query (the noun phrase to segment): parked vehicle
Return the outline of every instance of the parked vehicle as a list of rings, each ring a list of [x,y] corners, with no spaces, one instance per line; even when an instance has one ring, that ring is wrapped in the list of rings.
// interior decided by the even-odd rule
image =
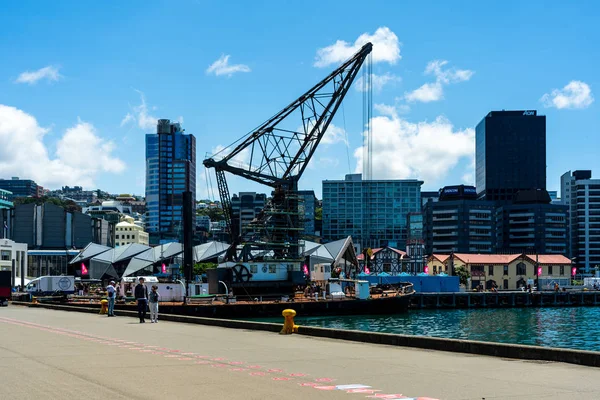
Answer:
[[[7,306],[9,300],[11,296],[11,285],[12,271],[0,271],[0,306]]]
[[[74,293],[74,284],[75,276],[43,276],[38,278],[37,278],[30,281],[25,288],[25,291],[33,295],[66,295]]]

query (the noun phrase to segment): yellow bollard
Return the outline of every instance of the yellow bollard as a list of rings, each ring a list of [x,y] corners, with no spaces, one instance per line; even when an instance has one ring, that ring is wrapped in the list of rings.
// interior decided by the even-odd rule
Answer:
[[[288,334],[297,333],[298,331],[298,325],[295,325],[293,319],[296,315],[296,311],[292,309],[287,309],[283,310],[282,315],[285,319],[284,320],[284,324],[282,329],[279,334]]]
[[[101,315],[109,313],[108,312],[108,300],[104,299],[99,303],[101,303],[101,307],[100,312]]]
[[[31,303],[34,304],[38,304],[37,297],[33,296],[32,299]]]

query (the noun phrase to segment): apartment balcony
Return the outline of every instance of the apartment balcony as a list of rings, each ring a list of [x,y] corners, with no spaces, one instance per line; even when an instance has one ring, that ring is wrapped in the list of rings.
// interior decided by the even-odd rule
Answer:
[[[442,247],[433,247],[432,250],[435,253],[441,253],[454,252],[458,251],[458,248],[456,247],[448,247],[450,248]]]
[[[491,213],[490,215],[483,217],[471,215],[469,215],[469,220],[472,221],[491,221],[492,219]]]
[[[552,219],[545,219],[545,223],[549,223],[560,224],[566,223],[566,218],[563,218],[563,219],[559,221]]]
[[[439,214],[457,214],[458,212],[458,210],[456,209],[445,209],[443,210],[435,210],[431,213],[434,215]]]
[[[533,234],[530,234],[526,235],[509,235],[509,238],[512,239],[534,239],[535,237],[535,235]]]
[[[566,234],[564,235],[552,235],[546,234],[545,237],[547,239],[566,239]]]
[[[492,235],[491,231],[486,233],[477,233],[473,231],[470,231],[469,234],[469,236],[480,236],[491,237]]]
[[[434,221],[440,221],[438,222],[447,221],[457,221],[458,219],[458,217],[457,216],[443,217],[435,217],[434,215],[433,220]]]
[[[436,246],[451,246],[458,245],[458,241],[434,241],[433,244],[434,248]]]
[[[477,248],[473,247],[470,247],[469,250],[470,252],[475,253],[492,253],[492,249],[491,247],[484,249]]]
[[[437,231],[441,230],[458,229],[458,227],[457,225],[454,225],[450,226],[433,226],[432,229],[434,231],[439,230]]]
[[[450,232],[444,232],[446,233],[440,232],[441,233],[435,232],[433,233],[433,237],[447,237],[458,236],[458,232],[457,231],[454,231]]]
[[[509,216],[509,218],[529,217],[534,217],[534,213],[510,213]]]
[[[516,224],[514,225],[521,224],[530,224],[534,223],[534,218],[530,218],[526,220],[516,220],[510,219],[509,222],[511,224]]]
[[[513,232],[532,232],[536,229],[532,227],[522,228],[516,228],[510,227],[509,231],[512,233]]]
[[[532,242],[528,242],[524,243],[512,243],[508,246],[511,247],[515,247],[524,248],[522,247],[529,248],[534,248],[535,246],[536,245]]]

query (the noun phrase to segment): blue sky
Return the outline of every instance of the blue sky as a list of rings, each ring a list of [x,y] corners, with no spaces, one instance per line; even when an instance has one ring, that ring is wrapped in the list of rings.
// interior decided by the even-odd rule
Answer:
[[[600,6],[593,2],[510,1],[494,2],[393,1],[349,2],[217,2],[191,1],[63,2],[3,1],[0,18],[0,116],[0,177],[32,178],[49,188],[76,184],[115,192],[144,193],[144,134],[152,132],[152,118],[182,119],[185,130],[198,138],[198,196],[205,197],[208,191],[202,159],[219,146],[230,144],[289,103],[335,68],[337,62],[365,37],[375,39],[373,71],[381,87],[374,87],[373,154],[374,178],[417,178],[425,180],[424,190],[434,190],[446,184],[473,183],[473,128],[490,109],[536,109],[547,116],[547,173],[549,190],[558,189],[560,175],[567,170],[593,169],[600,178],[600,162],[594,150],[598,147],[600,118],[594,98],[600,85],[598,72],[600,32],[596,21]],[[361,165],[362,93],[352,89],[344,103],[345,118],[338,114],[332,123],[337,128],[319,149],[299,186],[321,192],[322,179],[340,179]],[[269,189],[231,178],[230,191]]]

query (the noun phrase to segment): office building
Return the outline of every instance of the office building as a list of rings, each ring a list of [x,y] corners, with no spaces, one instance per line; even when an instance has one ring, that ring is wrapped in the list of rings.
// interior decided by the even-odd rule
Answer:
[[[359,250],[366,247],[377,248],[387,246],[397,248],[405,248],[407,237],[407,214],[421,211],[421,194],[420,189],[423,182],[415,179],[399,180],[382,180],[362,181],[362,174],[349,174],[342,180],[323,181],[322,185],[323,193],[323,230],[322,234],[324,243],[352,236],[354,243]]]
[[[79,212],[68,212],[63,208],[51,203],[38,205],[33,204],[20,204],[11,209],[0,210],[0,226],[7,226],[7,238],[27,245],[29,249],[45,249],[50,250],[82,248],[91,242],[109,246],[114,246],[114,225],[104,220],[95,218]]]
[[[231,199],[232,211],[233,217],[232,224],[236,224],[238,227],[238,231],[240,234],[244,233],[244,227],[257,217],[260,212],[264,209],[267,199],[266,194],[251,192],[241,192],[238,194],[234,194]]]
[[[492,111],[476,126],[476,184],[479,199],[499,202],[501,204],[509,204],[520,190],[546,189],[546,117],[537,115],[537,111],[532,110],[527,111]]]
[[[423,207],[429,202],[437,202],[439,199],[439,191],[422,191],[421,194],[422,205]]]
[[[303,234],[306,236],[314,236],[316,233],[316,216],[315,214],[318,202],[313,190],[304,190],[298,192],[300,198],[299,201],[299,208],[301,221],[303,225]]]
[[[478,200],[475,187],[471,186],[460,185],[458,186],[447,186],[440,190],[439,201],[431,201],[425,204],[423,211],[425,218],[425,250],[426,254],[459,252],[464,253],[485,253],[490,254],[495,251],[496,237],[495,202]]]
[[[197,215],[196,218],[196,229],[199,230],[207,232],[210,231],[210,227],[211,223],[210,217],[206,215]]]
[[[570,225],[570,256],[573,260],[580,273],[592,273],[596,267],[600,267],[600,179],[592,179],[592,171],[588,170],[569,171],[561,176],[561,198],[564,205],[568,208]]]
[[[425,253],[424,226],[424,216],[422,212],[411,212],[407,214],[407,231],[406,254],[409,260],[410,265],[408,271],[415,273],[423,272],[425,263],[426,251]]]
[[[11,179],[0,179],[0,189],[11,192],[12,194],[10,200],[21,197],[39,197],[43,196],[43,188],[39,187],[33,180],[27,180],[19,179],[19,177],[14,177]]]
[[[188,191],[192,192],[192,200],[195,205],[196,185],[196,138],[190,134],[185,134],[179,123],[173,123],[167,119],[159,119],[157,126],[157,134],[146,134],[146,202],[147,210],[146,229],[150,235],[150,244],[157,244],[178,241],[183,233],[182,213],[183,209],[183,192]],[[195,225],[195,215],[191,224]]]
[[[568,206],[551,204],[551,200],[546,190],[539,190],[521,191],[515,197],[513,204],[500,206],[496,212],[497,236],[497,247],[499,252],[527,252],[531,254],[555,254],[568,255],[569,242],[568,233]]]

